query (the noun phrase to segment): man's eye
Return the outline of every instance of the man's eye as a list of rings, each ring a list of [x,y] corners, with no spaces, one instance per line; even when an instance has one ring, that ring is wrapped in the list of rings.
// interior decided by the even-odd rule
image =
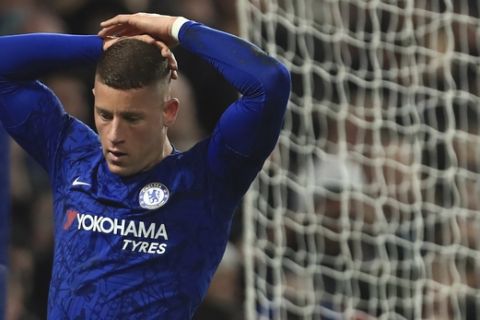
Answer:
[[[99,116],[104,120],[111,120],[112,118],[111,114],[104,112],[99,112]]]
[[[139,117],[135,116],[125,116],[124,118],[127,122],[131,123],[135,123],[139,121],[140,119]]]

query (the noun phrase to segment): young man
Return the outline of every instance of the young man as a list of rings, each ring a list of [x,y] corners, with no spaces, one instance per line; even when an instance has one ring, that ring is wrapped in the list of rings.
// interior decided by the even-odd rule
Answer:
[[[190,319],[205,294],[212,276],[221,259],[227,243],[233,212],[275,144],[281,127],[290,89],[290,79],[287,70],[278,62],[247,42],[233,36],[182,18],[142,13],[118,16],[103,23],[99,36],[43,35],[33,34],[0,38],[0,119],[7,130],[48,172],[54,194],[55,244],[54,264],[49,296],[49,319]],[[168,141],[166,129],[174,123],[179,101],[169,96],[168,86],[173,59],[162,43],[172,46],[177,43],[211,63],[243,95],[224,112],[211,137],[182,153],[175,150]],[[88,62],[98,62],[94,89],[96,134],[82,123],[66,114],[52,92],[34,79],[47,71]],[[149,44],[127,39],[116,42],[103,52],[103,40],[115,36],[138,36],[147,34]],[[212,100],[216,91],[212,87]]]

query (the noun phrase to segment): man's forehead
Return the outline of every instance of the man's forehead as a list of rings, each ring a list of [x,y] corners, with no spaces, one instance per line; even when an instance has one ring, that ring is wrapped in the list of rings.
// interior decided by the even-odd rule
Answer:
[[[152,108],[144,108],[133,106],[125,105],[127,106],[111,106],[95,105],[94,107],[96,112],[102,113],[117,114],[121,116],[137,116],[146,114]]]
[[[165,86],[159,85],[146,86],[146,87],[130,89],[119,89],[111,87],[101,82],[95,82],[93,90],[96,100],[99,98],[103,100],[111,100],[130,101],[132,100],[149,102],[155,103],[159,101],[163,101],[163,99],[168,91],[165,90]]]

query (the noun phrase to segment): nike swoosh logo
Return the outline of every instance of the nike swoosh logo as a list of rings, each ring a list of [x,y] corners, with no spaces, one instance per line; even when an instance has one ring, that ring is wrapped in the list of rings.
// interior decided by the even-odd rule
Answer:
[[[78,177],[73,181],[72,186],[78,186],[82,185],[87,186],[92,186],[89,183],[83,182],[78,179],[81,177]]]

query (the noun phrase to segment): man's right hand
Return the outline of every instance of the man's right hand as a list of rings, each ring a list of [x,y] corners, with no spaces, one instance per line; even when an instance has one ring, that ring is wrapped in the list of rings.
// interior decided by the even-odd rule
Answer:
[[[172,35],[172,26],[177,17],[156,14],[142,13],[118,15],[99,24],[102,28],[98,35],[104,38],[111,36],[117,37],[130,36],[136,36],[146,34],[166,44],[170,49],[177,44],[177,40]]]

